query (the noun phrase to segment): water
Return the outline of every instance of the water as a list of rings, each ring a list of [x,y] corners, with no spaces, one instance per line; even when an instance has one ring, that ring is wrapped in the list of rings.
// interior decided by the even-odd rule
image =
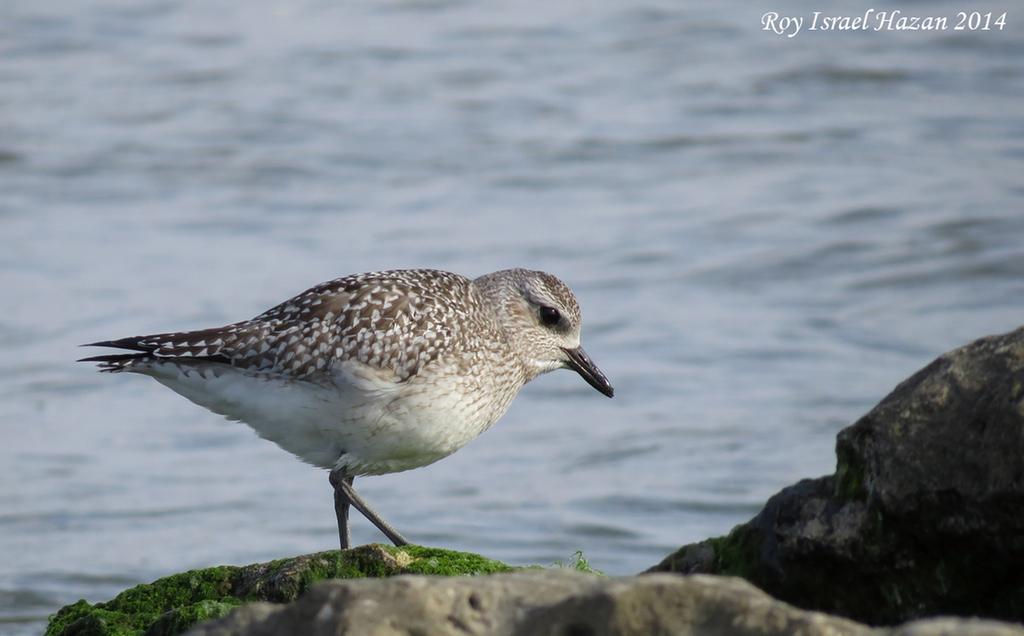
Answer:
[[[503,421],[460,453],[423,470],[360,481],[361,492],[416,542],[476,551],[517,564],[550,563],[582,550],[596,567],[617,575],[645,569],[681,544],[720,534],[751,517],[781,486],[834,470],[833,437],[908,375],[948,348],[1024,323],[1024,41],[1015,5],[1003,33],[829,33],[780,38],[759,31],[760,13],[769,9],[809,15],[810,2],[760,8],[738,1],[693,7],[671,2],[521,2],[486,8],[459,1],[49,2],[6,0],[0,8],[0,282],[5,299],[0,321],[0,632],[36,633],[53,610],[79,598],[105,600],[126,586],[196,566],[252,562],[332,548],[336,539],[327,476],[142,377],[104,376],[75,363],[79,343],[135,334],[204,327],[247,318],[323,279],[379,268],[431,266],[474,275],[513,265],[549,269],[574,286],[585,312],[585,346],[616,385],[616,399],[607,401],[568,371],[549,375],[526,388]],[[913,2],[903,10],[953,15],[960,5]],[[381,541],[362,519],[354,520],[356,542]]]

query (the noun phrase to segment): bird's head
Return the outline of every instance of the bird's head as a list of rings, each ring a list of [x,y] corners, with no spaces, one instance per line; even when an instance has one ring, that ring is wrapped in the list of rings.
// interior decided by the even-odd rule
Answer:
[[[543,373],[562,368],[569,368],[580,374],[591,386],[611,398],[615,392],[607,379],[580,346],[581,316],[578,302],[569,287],[555,276],[544,272],[520,269],[498,271],[481,277],[474,281],[495,305],[499,322],[506,332],[514,348],[519,352],[529,380]]]

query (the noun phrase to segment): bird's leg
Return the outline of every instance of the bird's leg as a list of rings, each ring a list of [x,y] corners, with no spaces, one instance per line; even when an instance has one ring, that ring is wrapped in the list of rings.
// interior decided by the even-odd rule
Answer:
[[[354,478],[345,476],[344,470],[339,468],[331,471],[329,475],[329,479],[334,491],[335,510],[337,519],[340,543],[340,547],[343,551],[351,546],[351,537],[348,524],[349,514],[349,501],[340,487],[339,484],[345,483],[351,487]]]
[[[330,474],[330,480],[335,489],[335,506],[339,527],[339,533],[342,549],[346,549],[350,544],[350,537],[348,533],[348,509],[349,505],[356,508],[394,544],[398,546],[407,545],[409,542],[362,499],[354,489],[352,485],[354,478],[345,476],[343,469],[335,469]]]
[[[358,510],[390,540],[394,545],[398,546],[407,545],[409,542],[392,526],[387,522],[360,497],[353,487],[351,480],[347,481],[342,481],[341,488],[344,492],[350,504]]]

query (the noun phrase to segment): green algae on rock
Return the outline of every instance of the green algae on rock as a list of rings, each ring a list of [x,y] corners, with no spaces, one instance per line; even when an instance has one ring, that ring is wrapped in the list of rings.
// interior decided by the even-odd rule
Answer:
[[[553,567],[561,569],[573,570],[578,572],[600,576],[606,576],[604,572],[593,567],[584,555],[582,550],[577,550],[568,562],[564,562],[560,560],[554,562]]]
[[[344,579],[391,576],[401,574],[424,574],[448,576],[482,574],[512,571],[513,567],[474,554],[417,546],[396,547],[379,545],[367,545],[342,552],[329,551],[247,566],[221,566],[175,574],[126,590],[110,601],[94,604],[82,600],[63,608],[50,619],[46,636],[124,636],[144,634],[158,636],[182,633],[201,621],[222,616],[243,603],[257,600],[281,603],[293,601],[314,583],[323,579],[340,578]]]

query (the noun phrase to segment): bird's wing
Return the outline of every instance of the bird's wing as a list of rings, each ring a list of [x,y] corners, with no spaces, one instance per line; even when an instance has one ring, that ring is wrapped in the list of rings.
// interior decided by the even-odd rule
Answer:
[[[258,372],[282,374],[299,379],[328,369],[338,360],[354,360],[369,368],[392,374],[397,382],[406,380],[449,348],[461,321],[452,308],[460,306],[438,295],[438,280],[425,283],[403,271],[359,275],[336,279],[316,286],[249,320],[221,327],[188,332],[155,334],[86,344],[128,350],[135,353],[94,356],[81,360],[100,363],[101,370],[114,372],[129,370],[135,365],[162,360],[199,361],[224,364]],[[446,293],[468,294],[469,281],[456,275],[437,272],[450,278],[443,287]]]

